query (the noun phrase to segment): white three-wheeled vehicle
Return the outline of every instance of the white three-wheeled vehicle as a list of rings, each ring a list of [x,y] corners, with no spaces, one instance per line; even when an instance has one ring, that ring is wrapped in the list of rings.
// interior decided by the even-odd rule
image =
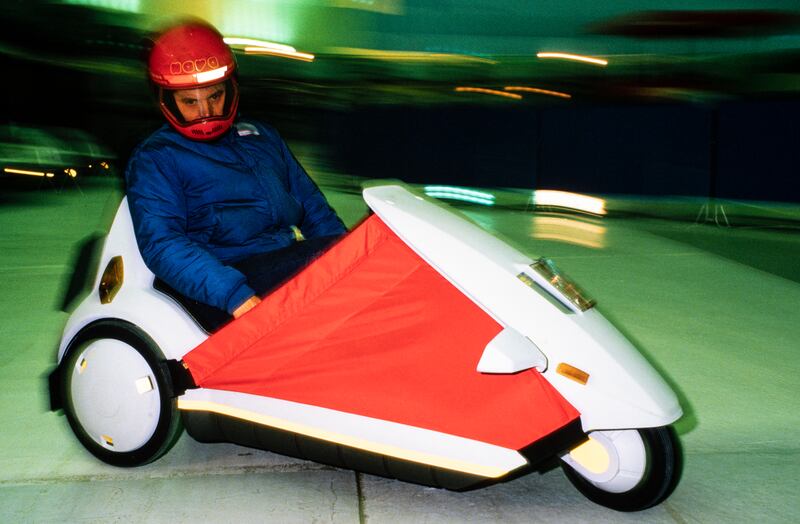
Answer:
[[[152,462],[168,450],[184,429],[201,442],[227,441],[412,482],[460,490],[506,480],[560,462],[570,481],[591,500],[617,510],[636,511],[661,503],[673,490],[680,476],[681,453],[672,425],[683,413],[674,393],[642,355],[597,311],[583,293],[546,258],[532,259],[451,211],[396,184],[367,188],[362,195],[373,213],[342,240],[244,316],[210,335],[171,297],[154,287],[154,276],[143,263],[135,241],[127,203],[123,200],[104,244],[94,286],[68,319],[59,348],[57,366],[50,379],[53,409],[63,408],[78,439],[97,458],[120,467]]]

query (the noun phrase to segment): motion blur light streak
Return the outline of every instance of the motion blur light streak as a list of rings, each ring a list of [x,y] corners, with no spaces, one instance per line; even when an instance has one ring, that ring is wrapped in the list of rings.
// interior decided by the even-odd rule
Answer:
[[[569,99],[572,98],[572,95],[566,93],[525,86],[506,86],[503,90],[510,91],[515,91],[535,93]]]
[[[535,190],[532,197],[534,205],[539,206],[549,206],[570,209],[600,215],[606,215],[605,200],[598,198],[580,194],[554,190]]]
[[[585,56],[566,53],[554,52],[540,52],[535,55],[539,58],[552,58],[583,62],[605,67],[609,62],[606,60]]]
[[[289,45],[272,42],[265,40],[243,37],[224,37],[223,41],[230,46],[237,48],[243,47],[245,53],[251,55],[267,55],[276,56],[310,62],[314,60],[315,56],[309,53],[298,52],[295,47]]]
[[[70,4],[84,5],[96,7],[104,9],[113,10],[126,11],[134,13],[140,12],[141,8],[141,0],[66,0],[65,3]]]
[[[43,177],[48,176],[50,177],[54,176],[50,173],[26,170],[11,168],[4,168],[4,172],[15,174],[19,174],[23,175]]]
[[[536,239],[547,240],[554,240],[575,245],[597,249],[605,248],[605,240],[606,228],[600,225],[592,224],[569,218],[548,216],[535,216],[532,223],[533,229],[531,236]]]
[[[490,200],[486,200],[473,197],[466,195],[460,195],[452,193],[442,192],[426,192],[426,196],[427,195],[433,198],[442,199],[457,200],[477,204],[490,206],[494,205],[494,202]]]
[[[330,5],[335,8],[341,8],[368,11],[391,15],[402,15],[405,11],[405,4],[404,0],[329,0]]]
[[[289,52],[267,48],[259,47],[251,47],[249,46],[244,49],[246,54],[251,55],[266,55],[282,57],[308,62],[313,62],[315,58],[313,54],[298,52],[297,51]]]
[[[413,62],[434,62],[455,64],[460,63],[477,63],[493,65],[499,63],[495,60],[476,56],[450,53],[411,51],[381,50],[375,49],[342,47],[329,48],[330,52],[337,55],[344,55],[367,59],[390,61]]]
[[[494,205],[495,198],[493,194],[451,186],[431,185],[433,186],[425,186],[424,191],[426,195],[433,198],[457,200],[489,206]]]
[[[296,48],[289,45],[281,44],[258,39],[238,37],[224,37],[223,41],[230,46],[250,46],[269,49],[291,53],[296,52]]]
[[[449,192],[466,195],[491,200],[495,199],[493,194],[484,192],[452,186],[438,185],[429,185],[425,187],[425,191]]]
[[[517,94],[508,92],[490,89],[483,88],[469,87],[456,87],[455,90],[457,92],[472,92],[491,95],[509,98],[519,100],[523,98],[522,96]]]

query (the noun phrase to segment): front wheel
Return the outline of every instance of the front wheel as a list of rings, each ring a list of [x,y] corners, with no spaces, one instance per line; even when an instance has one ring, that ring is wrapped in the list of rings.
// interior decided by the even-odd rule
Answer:
[[[61,397],[68,420],[76,436],[88,451],[104,462],[117,466],[139,466],[155,460],[168,450],[180,435],[182,428],[176,400],[171,394],[172,385],[169,373],[159,363],[165,359],[159,348],[149,336],[133,324],[113,319],[97,321],[81,330],[71,343],[61,365]]]
[[[562,467],[569,480],[582,494],[594,502],[618,511],[640,511],[659,504],[671,494],[679,481],[682,464],[682,457],[677,437],[671,427],[652,428],[590,432],[588,439],[562,456]]]

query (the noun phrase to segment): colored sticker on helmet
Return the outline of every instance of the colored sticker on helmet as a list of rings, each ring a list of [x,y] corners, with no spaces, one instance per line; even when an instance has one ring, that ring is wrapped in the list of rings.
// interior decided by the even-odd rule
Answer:
[[[202,72],[208,70],[219,69],[219,59],[215,56],[209,56],[209,57],[192,60],[188,60],[181,62],[178,61],[170,63],[170,72],[175,75]]]

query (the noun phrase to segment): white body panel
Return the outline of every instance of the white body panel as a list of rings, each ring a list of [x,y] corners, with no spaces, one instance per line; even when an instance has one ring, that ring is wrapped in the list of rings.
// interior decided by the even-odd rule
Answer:
[[[276,428],[384,455],[490,478],[497,478],[528,463],[517,451],[474,440],[397,423],[289,401],[229,391],[208,389],[188,390],[178,401],[179,409],[218,413]]]
[[[546,357],[548,365],[544,375],[565,398],[580,411],[584,430],[651,427],[667,425],[678,419],[682,413],[674,392],[633,346],[598,311],[574,312],[557,306],[542,292],[535,291],[516,277],[523,272],[538,282],[542,278],[529,267],[533,260],[455,213],[409,192],[401,186],[379,186],[364,190],[364,198],[371,209],[402,239],[417,253],[505,328],[510,328],[530,340]],[[590,374],[587,384],[583,385],[556,373],[556,366],[563,361]]]
[[[92,342],[80,353],[73,369],[69,370],[71,377],[71,398],[75,414],[88,436],[105,448],[120,452],[135,450],[144,445],[152,436],[156,429],[160,414],[160,400],[158,384],[148,363],[135,349],[120,341],[107,339]]]
[[[521,271],[538,280],[542,279],[529,268],[530,258],[452,212],[412,194],[399,186],[384,186],[364,190],[365,201],[393,231],[433,267],[502,325],[505,329],[488,345],[481,362],[474,363],[481,373],[512,373],[536,367],[580,413],[584,430],[649,427],[670,424],[682,414],[673,392],[633,346],[595,310],[577,313],[553,304],[552,299],[526,285],[516,277]],[[180,409],[217,412],[397,457],[489,477],[501,476],[525,464],[525,459],[516,451],[437,432],[291,402],[231,392],[199,389],[187,391],[179,400]],[[135,240],[127,202],[123,200],[104,246],[93,289],[72,314],[64,330],[59,353],[60,361],[69,343],[80,330],[95,320],[111,318],[128,321],[148,333],[168,359],[179,359],[208,337],[176,302],[152,288],[153,276],[142,260]],[[123,256],[125,282],[111,304],[101,304],[97,289],[106,264],[115,256]],[[591,374],[585,386],[556,373],[555,368],[564,361]]]
[[[490,373],[503,374],[514,373],[528,369],[535,368],[541,372],[547,370],[547,358],[534,343],[513,329],[506,327],[487,344],[477,366],[477,371],[484,373]]]
[[[594,431],[589,435],[590,441],[593,445],[602,447],[602,454],[607,461],[604,468],[590,469],[586,467],[576,458],[584,444],[563,455],[562,459],[591,483],[607,492],[616,493],[623,493],[635,488],[646,474],[647,468],[647,450],[637,430],[612,430],[608,431]]]
[[[152,287],[154,276],[142,260],[134,234],[127,199],[123,199],[118,209],[111,229],[104,244],[92,291],[80,304],[71,315],[64,329],[58,355],[60,362],[69,343],[82,328],[96,320],[112,318],[131,322],[148,334],[158,345],[167,359],[179,359],[207,338],[207,334],[188,316],[180,305]],[[116,256],[122,256],[124,267],[124,284],[111,303],[102,305],[97,291],[103,273],[109,261]]]

